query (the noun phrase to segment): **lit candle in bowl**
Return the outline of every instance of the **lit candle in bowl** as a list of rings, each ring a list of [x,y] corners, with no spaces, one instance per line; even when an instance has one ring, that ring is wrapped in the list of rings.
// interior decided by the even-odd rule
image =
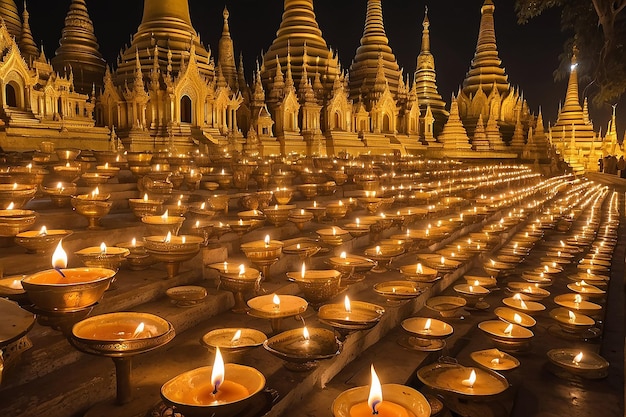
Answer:
[[[63,249],[61,240],[52,256],[52,269],[36,273],[23,279],[22,284],[28,296],[36,307],[44,311],[61,312],[69,312],[83,310],[98,302],[110,284],[116,273],[114,270],[102,268],[75,268],[67,269],[67,255]]]
[[[186,416],[194,417],[211,415],[226,416],[234,416],[243,412],[253,403],[255,395],[262,391],[265,386],[265,376],[254,368],[230,363],[224,364],[218,347],[213,366],[201,367],[181,374],[166,382],[161,388],[161,395],[166,403],[173,406]]]
[[[39,230],[27,231],[19,233],[15,236],[15,242],[19,245],[27,249],[27,253],[32,253],[43,254],[51,251],[58,245],[59,241],[69,236],[73,233],[72,230],[48,229],[44,226]]]
[[[431,410],[428,400],[418,391],[406,386],[395,384],[381,384],[372,364],[370,371],[371,375],[370,386],[357,387],[343,392],[334,401],[332,407],[334,417],[366,417],[374,415],[381,417],[430,417]]]
[[[130,253],[129,249],[121,247],[108,247],[103,241],[100,246],[88,247],[80,250],[75,253],[81,260],[84,265],[88,267],[97,267],[118,270],[122,262]]]
[[[313,328],[309,330],[306,326],[301,329],[292,329],[276,335],[266,340],[263,345],[267,351],[285,361],[285,366],[292,371],[307,371],[312,369],[317,366],[317,361],[325,359],[329,359],[340,353],[342,345],[336,337],[333,331],[321,328]]]

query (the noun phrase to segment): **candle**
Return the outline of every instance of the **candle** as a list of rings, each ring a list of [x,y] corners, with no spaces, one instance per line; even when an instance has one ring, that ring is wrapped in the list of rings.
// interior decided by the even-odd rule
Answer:
[[[371,369],[371,382],[369,394],[367,402],[358,403],[350,408],[350,417],[365,417],[375,415],[379,417],[408,417],[412,415],[407,409],[398,404],[387,401],[383,401],[382,387],[374,368],[372,364]]]
[[[303,261],[301,269],[301,278],[304,279],[306,274],[305,264]]]
[[[105,243],[103,241],[100,246],[100,254],[102,255],[106,255],[107,251],[107,247]]]
[[[233,345],[237,345],[239,343],[241,336],[242,332],[241,329],[238,329],[233,336],[231,340],[231,344]]]
[[[274,310],[278,311],[279,309],[280,311],[280,299],[277,294],[274,294],[272,300],[272,301],[274,305]]]
[[[61,276],[65,278],[65,276],[62,269],[67,267],[68,259],[67,255],[62,246],[62,240],[60,240],[53,254],[52,259],[52,266]]]
[[[225,367],[219,347],[216,347],[216,355],[211,375],[211,379],[210,383],[202,385],[198,384],[194,389],[190,389],[184,397],[187,403],[200,405],[215,405],[234,402],[244,399],[250,395],[249,391],[245,386],[234,381],[225,379]]]
[[[39,232],[38,235],[39,236],[47,236],[48,233],[47,230],[46,226],[42,226],[42,227]]]
[[[266,235],[264,240],[265,246],[265,248],[268,248],[270,244],[270,236],[268,235]]]
[[[582,351],[579,353],[573,358],[572,363],[576,365],[579,365],[583,357],[583,353]]]

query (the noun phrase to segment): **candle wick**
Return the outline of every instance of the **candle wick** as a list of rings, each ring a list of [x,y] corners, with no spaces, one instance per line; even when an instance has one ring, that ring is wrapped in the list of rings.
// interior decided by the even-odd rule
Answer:
[[[61,268],[57,267],[53,268],[64,278],[66,277],[64,273],[62,272]]]
[[[212,394],[215,395],[217,394],[220,383],[218,382],[216,382]]]

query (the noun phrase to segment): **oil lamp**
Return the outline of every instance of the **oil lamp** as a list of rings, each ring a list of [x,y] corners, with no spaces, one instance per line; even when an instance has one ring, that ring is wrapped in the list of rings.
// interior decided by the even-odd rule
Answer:
[[[248,242],[241,244],[240,249],[252,263],[259,267],[263,273],[263,277],[266,281],[270,281],[270,267],[280,258],[284,244],[280,241],[275,240],[271,240],[269,235],[266,235],[265,239],[263,240]]]
[[[446,345],[445,339],[449,337],[453,334],[453,327],[447,323],[436,319],[424,317],[415,317],[406,319],[401,323],[402,327],[410,336],[399,340],[400,345],[412,349],[420,351],[437,351],[443,349]]]
[[[371,383],[370,387],[365,386],[353,388],[343,392],[334,400],[332,407],[334,417],[365,417],[376,415],[383,417],[429,417],[431,413],[431,408],[427,399],[418,391],[406,386],[397,384],[381,384],[372,364],[370,371],[371,375]]]
[[[88,222],[88,226],[87,228],[91,230],[100,228],[100,219],[108,214],[112,206],[112,202],[108,201],[110,198],[110,194],[101,194],[97,186],[90,194],[82,194],[71,198],[71,203],[75,211],[87,218]]]
[[[307,270],[304,261],[299,272],[287,272],[287,277],[292,281],[297,283],[305,298],[313,307],[319,307],[320,305],[336,295],[340,289],[340,281],[341,273],[336,270]]]
[[[48,229],[44,226],[39,230],[35,230],[18,233],[15,237],[15,242],[20,246],[26,248],[27,253],[44,254],[53,250],[58,245],[59,241],[69,236],[74,232],[70,230],[52,229]]]
[[[300,315],[305,312],[308,306],[307,301],[302,298],[296,296],[271,294],[256,297],[248,300],[247,304],[250,309],[249,314],[253,316],[270,320],[273,332],[275,333],[280,332],[282,325],[282,319],[290,317],[295,317]]]

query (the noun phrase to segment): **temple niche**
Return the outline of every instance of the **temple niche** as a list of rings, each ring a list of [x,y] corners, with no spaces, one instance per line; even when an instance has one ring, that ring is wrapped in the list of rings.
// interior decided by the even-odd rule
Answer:
[[[458,97],[459,112],[464,125],[469,135],[473,137],[479,117],[486,121],[492,120],[497,126],[500,131],[502,144],[498,143],[496,147],[500,150],[505,150],[504,145],[508,145],[512,138],[516,123],[519,118],[525,132],[533,119],[522,94],[510,85],[497,50],[495,34],[494,16],[495,6],[492,0],[485,0],[482,6],[479,34],[475,54],[465,78]]]

